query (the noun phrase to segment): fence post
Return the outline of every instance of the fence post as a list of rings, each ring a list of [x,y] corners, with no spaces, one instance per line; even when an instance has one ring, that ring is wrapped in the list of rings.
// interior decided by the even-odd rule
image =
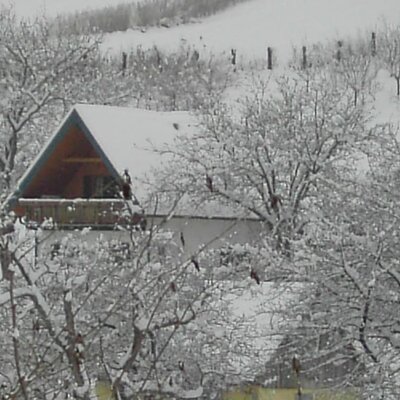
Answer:
[[[342,49],[343,43],[342,41],[338,41],[337,43],[337,47],[336,58],[338,62],[340,62],[342,58]]]
[[[273,48],[269,47],[267,49],[267,66],[268,70],[272,70],[272,49]]]
[[[302,69],[306,69],[307,67],[307,51],[306,46],[303,46],[302,49]]]
[[[231,49],[231,61],[232,65],[236,65],[236,56],[237,52],[236,49]]]
[[[373,57],[376,56],[376,49],[377,51],[376,44],[376,33],[374,32],[372,32],[371,37],[371,54]]]
[[[122,52],[122,74],[125,75],[125,73],[127,66],[127,54],[126,52]]]

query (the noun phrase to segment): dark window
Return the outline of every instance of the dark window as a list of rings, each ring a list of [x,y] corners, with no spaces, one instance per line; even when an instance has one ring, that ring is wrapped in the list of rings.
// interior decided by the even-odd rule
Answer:
[[[83,183],[83,196],[86,198],[119,198],[119,186],[115,179],[111,176],[85,176]]]

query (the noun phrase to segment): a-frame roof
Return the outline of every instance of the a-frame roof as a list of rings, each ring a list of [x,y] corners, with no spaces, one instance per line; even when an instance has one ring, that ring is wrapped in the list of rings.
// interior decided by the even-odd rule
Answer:
[[[111,174],[116,178],[120,177],[125,169],[129,171],[136,189],[140,190],[144,181],[153,168],[162,167],[163,162],[167,161],[167,157],[155,149],[160,150],[167,145],[171,145],[177,136],[189,134],[195,130],[197,124],[194,118],[186,112],[158,112],[133,108],[98,105],[79,104],[74,106],[61,123],[42,150],[19,181],[13,196],[14,199],[21,197],[26,189],[72,126],[75,125],[84,134]]]

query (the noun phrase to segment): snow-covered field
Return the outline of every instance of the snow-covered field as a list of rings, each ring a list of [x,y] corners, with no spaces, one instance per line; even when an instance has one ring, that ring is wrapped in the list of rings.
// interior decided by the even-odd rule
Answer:
[[[293,46],[299,46],[332,39],[345,38],[350,35],[372,31],[383,19],[391,23],[400,22],[400,0],[334,0],[250,0],[223,12],[206,19],[201,22],[169,28],[152,28],[143,33],[138,30],[132,30],[125,32],[118,32],[107,35],[104,44],[104,49],[110,51],[119,51],[140,45],[146,48],[156,45],[164,49],[175,49],[183,43],[192,45],[201,50],[206,49],[214,53],[229,52],[231,48],[237,49],[238,57],[255,58],[261,59],[265,57],[267,45],[273,47],[280,61],[287,59],[291,53]]]

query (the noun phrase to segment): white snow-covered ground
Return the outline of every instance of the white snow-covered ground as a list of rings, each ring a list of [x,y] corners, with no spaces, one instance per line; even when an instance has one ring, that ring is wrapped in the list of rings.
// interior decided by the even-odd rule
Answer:
[[[237,49],[238,57],[265,59],[267,45],[273,47],[280,61],[287,60],[294,46],[299,46],[341,38],[373,30],[383,20],[393,23],[400,22],[400,0],[394,0],[280,0],[250,0],[197,23],[167,28],[152,28],[144,32],[137,30],[130,30],[126,32],[116,32],[106,36],[103,47],[105,51],[117,52],[141,45],[146,48],[156,45],[164,49],[175,49],[183,43],[193,45],[200,51],[205,49],[213,53],[230,52],[231,48]]]

